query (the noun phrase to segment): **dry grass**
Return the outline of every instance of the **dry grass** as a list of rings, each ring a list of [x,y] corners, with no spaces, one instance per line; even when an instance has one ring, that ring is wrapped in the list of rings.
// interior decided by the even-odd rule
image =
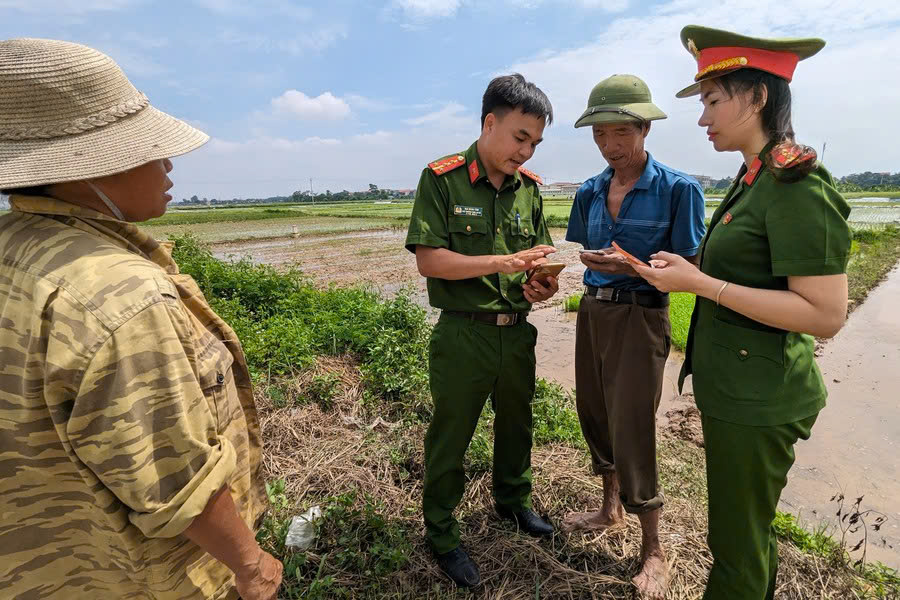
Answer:
[[[413,548],[405,568],[377,579],[359,572],[329,570],[324,557],[308,552],[308,561],[322,566],[321,574],[334,576],[333,588],[345,587],[352,598],[433,599],[470,595],[487,599],[632,599],[638,597],[629,579],[637,572],[641,538],[638,520],[630,515],[625,527],[599,534],[557,536],[550,540],[536,540],[517,533],[511,525],[498,519],[492,509],[490,473],[477,474],[470,479],[457,514],[462,526],[464,544],[481,569],[483,584],[474,592],[455,591],[435,566],[425,543],[420,508],[425,425],[387,422],[372,417],[362,403],[359,371],[350,360],[327,358],[294,382],[296,395],[318,373],[336,373],[340,394],[331,410],[324,412],[314,404],[276,409],[262,392],[258,398],[265,441],[265,470],[268,480],[283,479],[293,514],[328,497],[354,490],[375,499],[389,524],[402,530]],[[706,521],[702,451],[685,443],[671,439],[661,443],[660,470],[668,497],[660,532],[673,568],[669,599],[700,599],[711,560],[705,541]],[[598,478],[591,477],[585,452],[559,444],[536,448],[533,454],[535,509],[558,523],[566,513],[599,507],[602,490]],[[852,590],[853,579],[845,568],[799,552],[791,545],[781,544],[778,599],[844,599],[860,597]],[[293,581],[282,597],[300,597],[308,581]]]

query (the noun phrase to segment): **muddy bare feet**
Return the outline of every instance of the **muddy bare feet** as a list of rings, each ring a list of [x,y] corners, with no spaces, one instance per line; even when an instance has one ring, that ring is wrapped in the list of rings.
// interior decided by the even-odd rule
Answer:
[[[639,597],[643,600],[664,600],[668,589],[669,579],[669,569],[668,564],[661,550],[652,553],[644,559],[640,573],[636,576],[632,580],[639,593]]]
[[[601,510],[589,512],[572,513],[566,516],[562,525],[562,531],[566,533],[583,532],[599,532],[620,525],[624,523],[624,514],[620,509],[619,513],[613,512],[608,513]]]

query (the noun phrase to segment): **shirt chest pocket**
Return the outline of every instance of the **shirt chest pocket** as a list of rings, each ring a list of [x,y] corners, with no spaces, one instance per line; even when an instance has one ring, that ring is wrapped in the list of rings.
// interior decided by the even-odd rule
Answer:
[[[237,392],[234,379],[232,367],[234,360],[233,356],[222,342],[210,334],[205,340],[206,344],[197,359],[197,378],[210,412],[216,420],[217,434],[223,432],[231,422],[234,417],[235,410],[239,408]]]
[[[508,223],[510,230],[510,249],[514,252],[516,252],[534,247],[535,237],[535,232],[531,216],[526,217],[521,215],[517,218],[514,214],[512,218]]]
[[[492,236],[488,235],[488,224],[484,217],[466,216],[450,216],[448,220],[448,229],[450,236],[450,250],[464,255],[476,255],[491,254],[493,249]]]
[[[626,219],[620,219],[618,223],[619,227],[614,237],[625,249],[643,260],[649,260],[649,255],[659,251],[671,251],[670,231],[671,223],[667,221],[662,222]],[[641,252],[642,248],[647,251],[645,255]]]

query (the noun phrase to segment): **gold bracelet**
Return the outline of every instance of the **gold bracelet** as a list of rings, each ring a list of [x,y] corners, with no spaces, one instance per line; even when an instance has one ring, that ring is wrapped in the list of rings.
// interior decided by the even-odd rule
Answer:
[[[724,282],[718,291],[718,292],[716,296],[716,304],[719,305],[720,303],[720,299],[721,295],[724,290],[729,284],[731,282]]]

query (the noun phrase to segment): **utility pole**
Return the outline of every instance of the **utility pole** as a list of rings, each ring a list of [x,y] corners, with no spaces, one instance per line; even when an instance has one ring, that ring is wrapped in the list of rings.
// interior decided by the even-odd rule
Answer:
[[[312,203],[314,203],[315,200],[314,199],[312,183],[312,178],[309,178],[310,191],[310,195]]]
[[[827,141],[826,141],[824,142],[823,143],[822,156],[820,160],[820,162],[824,163],[825,151],[827,145]]]

